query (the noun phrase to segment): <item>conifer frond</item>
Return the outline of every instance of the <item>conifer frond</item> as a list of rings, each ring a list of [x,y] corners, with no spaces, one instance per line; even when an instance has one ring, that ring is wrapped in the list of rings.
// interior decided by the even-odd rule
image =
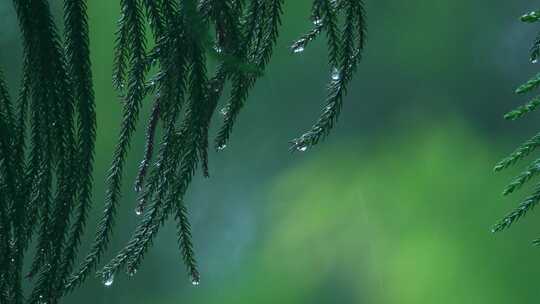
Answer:
[[[160,228],[172,215],[176,219],[178,230],[178,240],[184,262],[194,284],[199,282],[199,274],[196,265],[187,213],[183,198],[200,163],[204,175],[208,176],[208,139],[209,125],[226,81],[230,80],[232,84],[231,95],[222,111],[224,122],[217,135],[215,142],[218,150],[225,148],[236,120],[248,97],[250,91],[262,74],[271,57],[278,35],[282,12],[282,0],[250,0],[245,7],[243,1],[228,0],[224,1],[207,0],[198,2],[191,0],[177,2],[166,0],[158,1],[144,0],[146,23],[150,24],[156,45],[148,52],[147,65],[158,63],[158,72],[151,79],[151,88],[147,92],[155,92],[154,106],[147,126],[147,142],[145,152],[135,184],[135,189],[140,192],[136,208],[136,214],[143,216],[130,241],[99,273],[108,280],[125,268],[130,276],[136,272]],[[314,32],[305,37],[305,45],[323,30],[327,33],[332,67],[343,66],[342,79],[336,89],[337,95],[342,96],[361,56],[365,38],[364,12],[360,2],[350,0],[345,4],[328,1],[316,1],[314,11],[317,16],[324,11],[323,6],[327,9],[327,22],[316,23]],[[214,77],[207,81],[206,74],[206,56],[209,46],[208,39],[210,23],[215,30],[215,40],[213,50],[221,61]],[[154,134],[159,120],[165,131],[154,164],[149,166],[154,148]],[[338,11],[344,11],[346,22],[342,34],[338,24]],[[117,54],[117,66],[123,67],[121,62],[130,62],[129,67],[134,68],[133,60],[123,60],[123,51]],[[121,27],[117,35],[119,43],[129,40]],[[182,119],[179,111],[184,107],[184,90],[187,101]],[[124,8],[124,14],[120,21],[120,27],[128,17]],[[126,75],[125,82],[133,81],[133,75]],[[106,209],[112,219],[115,215]],[[130,96],[128,85],[126,97]],[[336,113],[341,106],[336,104]],[[180,128],[175,127],[181,121]]]
[[[139,166],[139,171],[135,183],[134,188],[136,192],[140,192],[143,186],[145,177],[153,154],[154,146],[154,141],[156,130],[158,124],[160,112],[160,101],[158,96],[154,103],[146,133],[146,143],[145,148],[144,157]]]
[[[366,38],[366,29],[363,2],[356,0],[345,0],[338,4],[331,0],[315,0],[313,11],[314,24],[326,33],[329,57],[329,63],[331,72],[326,105],[317,121],[310,130],[292,141],[291,150],[304,151],[315,145],[322,139],[327,136],[336,123],[341,111],[343,101],[349,84],[361,58]],[[293,45],[293,50],[297,50],[307,42],[310,36],[302,38]],[[339,16],[343,12],[345,21],[343,31],[339,27]]]
[[[314,28],[305,34],[299,39],[297,40],[291,45],[291,49],[293,53],[299,53],[303,52],[310,42],[314,41],[319,35],[322,31],[323,29],[323,25],[322,20],[315,19],[314,24]]]
[[[540,187],[538,184],[533,193],[525,198],[518,207],[503,218],[498,224],[493,227],[492,231],[496,232],[504,230],[508,228],[514,223],[524,216],[537,205],[540,199]],[[513,165],[536,150],[540,144],[540,132],[520,146],[512,153],[497,164],[493,170],[500,171]],[[504,189],[503,195],[507,195],[515,192],[529,181],[536,177],[540,172],[540,159],[535,159],[528,167],[511,181]],[[514,120],[520,118],[533,111],[540,105],[540,97],[537,96],[527,103],[506,114],[504,118]],[[535,89],[540,85],[540,73],[522,85],[517,88],[515,94],[522,94],[530,92]],[[540,54],[540,35],[535,38],[533,46],[530,53],[530,59],[532,63],[536,63]],[[538,11],[533,11],[522,16],[521,21],[529,23],[534,23],[540,19],[540,15]],[[532,243],[536,245],[540,244],[540,240],[536,240]]]
[[[511,183],[504,189],[503,194],[503,195],[507,195],[512,193],[519,189],[521,187],[528,181],[540,173],[540,159],[535,161],[526,169],[519,175],[513,179]]]
[[[521,218],[526,215],[527,212],[531,210],[537,205],[540,200],[540,186],[537,185],[535,192],[531,195],[527,197],[520,203],[518,208],[517,208],[511,212],[500,221],[492,230],[494,232],[498,232],[508,228],[514,223]]]
[[[502,160],[495,166],[494,171],[500,171],[513,165],[518,161],[527,156],[535,150],[540,146],[540,132],[521,145],[513,152],[507,157]]]
[[[526,104],[519,107],[505,114],[504,118],[510,120],[515,120],[535,110],[540,104],[540,96],[537,96],[530,101]]]
[[[540,32],[536,37],[532,47],[531,46],[530,55],[530,61],[534,63],[536,63],[538,60],[539,55],[540,57]]]
[[[540,11],[532,11],[528,13],[521,16],[521,21],[531,23],[538,22],[536,21],[540,20]]]
[[[91,203],[91,197],[95,134],[95,127],[96,121],[89,46],[88,25],[86,11],[86,2],[82,0],[64,0],[66,38],[66,54],[72,82],[77,113],[79,118],[77,128],[78,139],[77,146],[78,158],[74,160],[79,166],[79,188],[77,196],[76,216],[66,245],[61,264],[60,281],[63,285],[65,279],[71,272],[85,226],[88,213]]]
[[[9,269],[2,269],[3,273],[9,274],[9,284],[6,288],[9,300],[5,303],[22,303],[23,297],[21,284],[24,254],[34,233],[38,232],[37,246],[29,276],[39,276],[28,300],[29,304],[46,301],[56,303],[62,294],[62,286],[68,271],[60,270],[73,262],[84,222],[74,227],[75,242],[66,243],[71,227],[71,215],[81,188],[80,198],[86,205],[90,204],[92,158],[95,133],[95,120],[93,112],[93,101],[92,82],[89,65],[88,32],[85,16],[86,7],[84,1],[66,0],[66,46],[65,51],[52,17],[48,2],[44,0],[21,1],[13,0],[21,29],[24,51],[23,76],[19,98],[16,103],[16,111],[1,111],[11,117],[5,133],[15,135],[9,145],[2,144],[0,154],[9,152],[11,156],[3,172],[5,176],[13,176],[13,180],[1,177],[3,193],[13,187],[17,194],[9,199],[11,211],[4,212],[2,226],[15,233],[5,233],[10,244],[6,250],[10,264]],[[30,128],[30,141],[25,141],[27,120]],[[6,212],[9,220],[5,222]],[[70,256],[65,261],[63,256]]]
[[[516,90],[516,94],[523,94],[531,91],[537,88],[540,84],[540,73],[530,79],[525,83],[517,88]]]
[[[198,169],[204,176],[209,177],[208,154],[211,122],[216,112],[223,114],[223,123],[214,140],[219,151],[226,146],[238,117],[248,100],[249,94],[266,69],[278,40],[284,0],[120,0],[121,13],[116,34],[113,82],[123,101],[123,114],[119,137],[108,176],[104,211],[89,252],[75,268],[92,200],[96,118],[89,45],[89,30],[86,0],[64,0],[64,38],[60,37],[47,0],[13,0],[22,36],[23,50],[23,73],[18,98],[12,101],[0,70],[0,131],[0,157],[0,299],[1,304],[53,303],[82,283],[97,267],[109,244],[121,195],[124,166],[145,97],[152,94],[153,106],[146,128],[146,146],[135,182],[135,191],[139,193],[135,212],[142,217],[128,244],[99,272],[110,286],[114,274],[125,268],[130,276],[139,268],[161,227],[171,218],[176,222],[180,254],[193,284],[197,285],[200,281],[185,196]],[[302,136],[306,144],[314,145],[333,127],[341,109],[341,103],[361,55],[365,37],[363,4],[356,0],[315,0],[312,9],[313,29],[296,42],[292,49],[303,49],[320,34],[326,33],[330,67],[338,71],[339,79],[332,80],[326,109],[309,136]],[[26,298],[23,291],[23,263],[26,259],[31,261],[26,277],[33,278],[33,287]],[[215,111],[228,81],[232,87],[224,109]],[[208,56],[218,59],[217,67],[210,78]],[[36,246],[33,258],[24,256],[34,242]],[[519,116],[537,107],[535,102],[521,110]],[[521,176],[516,183],[523,183],[536,173]],[[163,132],[159,141],[155,139],[158,129]],[[146,38],[153,40],[149,49]],[[147,27],[152,34],[146,36]]]
[[[94,243],[84,262],[68,283],[68,289],[79,284],[97,265],[102,254],[107,248],[112,232],[117,205],[120,200],[121,182],[125,160],[138,117],[139,111],[146,93],[145,86],[145,76],[147,70],[146,61],[146,47],[143,14],[142,8],[137,0],[121,0],[123,15],[120,21],[120,40],[117,49],[130,49],[130,60],[132,64],[130,68],[126,94],[124,98],[124,112],[119,140],[113,156],[113,162],[109,172],[104,214],[99,223]],[[117,57],[124,56],[123,51]]]

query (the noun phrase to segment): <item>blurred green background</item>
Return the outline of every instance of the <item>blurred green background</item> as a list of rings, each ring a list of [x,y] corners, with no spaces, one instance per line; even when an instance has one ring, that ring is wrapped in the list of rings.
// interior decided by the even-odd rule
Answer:
[[[491,169],[496,162],[538,129],[538,112],[519,122],[506,122],[501,117],[506,111],[527,100],[512,95],[513,89],[536,70],[528,60],[528,50],[538,28],[519,22],[518,16],[538,6],[538,0],[496,1],[443,0],[435,1],[365,0],[369,21],[369,40],[365,58],[351,86],[339,124],[327,141],[306,153],[288,153],[288,142],[315,121],[322,105],[328,73],[323,40],[314,44],[300,55],[289,53],[288,44],[312,25],[308,19],[310,0],[287,0],[281,37],[268,71],[255,88],[238,122],[229,146],[223,152],[210,154],[212,179],[195,178],[188,199],[202,279],[199,287],[191,286],[176,246],[174,224],[165,228],[135,277],[117,277],[113,286],[105,289],[99,279],[92,279],[64,302],[73,303],[389,303],[529,303],[538,299],[540,278],[540,252],[529,244],[538,235],[535,212],[505,233],[492,235],[489,227],[516,204],[525,191],[509,199],[502,199],[500,191],[516,170],[494,175]],[[119,1],[89,0],[89,8],[98,123],[95,177],[95,203],[83,254],[94,232],[95,222],[101,212],[105,177],[117,136],[121,107],[111,84],[112,51]],[[14,95],[20,78],[21,48],[11,1],[0,1],[0,65],[4,67]],[[132,148],[126,174],[124,196],[118,216],[116,233],[109,257],[125,244],[136,224],[135,199],[131,186],[143,149],[143,132],[139,132]],[[61,0],[49,1],[61,17]]]

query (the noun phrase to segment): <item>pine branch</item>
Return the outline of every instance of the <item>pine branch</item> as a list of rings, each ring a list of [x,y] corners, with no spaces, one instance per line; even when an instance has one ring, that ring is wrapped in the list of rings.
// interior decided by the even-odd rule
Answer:
[[[504,189],[503,194],[503,195],[507,195],[512,193],[519,189],[520,188],[528,181],[540,173],[540,159],[535,161],[528,167],[528,168],[519,175],[513,179],[511,183]]]
[[[310,43],[316,39],[322,31],[323,29],[323,24],[322,20],[316,19],[314,22],[314,28],[305,34],[291,45],[291,51],[294,53],[299,53],[303,52],[308,45]]]
[[[142,9],[136,0],[121,0],[124,16],[120,21],[120,36],[129,34],[127,41],[120,39],[118,43],[126,43],[118,45],[117,49],[126,48],[131,50],[131,56],[130,60],[133,64],[129,74],[129,83],[125,99],[124,114],[120,134],[119,142],[114,153],[112,166],[109,172],[108,183],[104,214],[98,225],[98,230],[90,251],[80,268],[67,283],[66,288],[70,290],[81,283],[97,265],[103,253],[107,248],[112,231],[116,209],[120,198],[122,172],[125,159],[136,124],[141,104],[145,96],[145,75],[146,71],[145,56],[145,39]],[[117,57],[124,56],[120,53]]]
[[[245,58],[250,60],[255,68],[255,71],[238,70],[232,76],[233,86],[229,102],[225,108],[224,123],[218,134],[215,145],[218,150],[222,150],[226,147],[236,119],[244,105],[250,91],[257,79],[265,68],[272,54],[273,48],[278,36],[278,28],[281,22],[282,6],[282,0],[267,0],[265,7],[266,9],[262,18],[263,27],[260,31],[260,33],[251,44],[247,45],[244,49],[239,46],[235,46],[235,55],[241,58]]]
[[[140,192],[143,187],[145,177],[153,154],[154,146],[154,139],[159,119],[160,111],[160,99],[158,96],[154,102],[154,103],[147,129],[146,136],[146,141],[144,157],[139,166],[139,171],[136,180],[134,188],[136,192]]]
[[[540,144],[540,132],[533,137],[524,143],[520,146],[506,158],[502,160],[495,166],[494,171],[498,172],[509,167],[513,165],[518,161],[527,156],[535,150]]]
[[[365,42],[366,33],[365,16],[362,2],[355,0],[343,1],[342,7],[345,12],[345,27],[341,37],[338,36],[338,10],[341,6],[333,4],[331,0],[321,0],[315,2],[314,14],[316,22],[322,23],[322,28],[327,34],[329,57],[329,63],[331,67],[331,77],[326,105],[317,121],[311,128],[311,129],[292,141],[292,150],[301,151],[305,151],[316,144],[322,139],[327,136],[336,123],[341,111],[344,97],[346,95],[347,87],[350,82],[360,60]]]
[[[533,11],[531,12],[530,12],[521,16],[521,21],[531,23],[538,22],[536,21],[540,20],[540,11]]]
[[[540,96],[534,97],[531,101],[524,105],[519,107],[512,111],[505,114],[504,118],[510,120],[515,120],[535,110],[540,104]]]
[[[15,178],[12,166],[12,140],[10,137],[10,132],[0,132],[0,193],[2,197],[0,200],[0,232],[2,235],[0,242],[0,247],[3,253],[0,259],[0,273],[2,273],[0,280],[0,290],[5,291],[0,294],[0,299],[6,302],[17,290],[17,286],[13,283],[17,278],[11,270],[12,266],[12,259],[15,255],[11,243],[13,237],[11,232],[10,213],[10,208],[15,202]],[[3,73],[0,73],[0,130],[9,130],[11,122],[10,100],[3,78]]]
[[[498,232],[506,229],[510,227],[514,223],[527,214],[527,212],[533,209],[537,205],[540,200],[540,186],[537,186],[533,194],[529,196],[520,203],[518,208],[511,212],[501,220],[498,224],[493,227],[492,232]]]
[[[86,222],[87,216],[91,203],[92,180],[94,153],[95,131],[96,119],[95,115],[94,94],[92,86],[92,76],[90,60],[88,29],[85,0],[65,0],[64,4],[65,8],[66,48],[67,59],[69,63],[71,79],[73,83],[78,117],[78,157],[75,161],[80,165],[78,200],[77,213],[64,251],[59,278],[60,288],[63,288],[64,281],[72,270]]]
[[[227,81],[231,80],[231,93],[222,111],[224,122],[215,139],[217,149],[224,149],[231,135],[233,127],[253,88],[271,59],[281,23],[283,0],[181,0],[120,0],[121,12],[116,39],[113,83],[122,95],[124,106],[119,138],[109,173],[104,212],[89,252],[78,269],[74,268],[92,200],[92,180],[96,131],[96,119],[90,57],[87,0],[64,0],[64,40],[60,39],[47,0],[13,0],[22,36],[24,61],[19,98],[12,104],[0,71],[0,130],[8,130],[0,133],[0,253],[0,304],[58,303],[59,299],[82,283],[97,266],[110,241],[120,200],[124,165],[145,95],[154,94],[154,105],[147,125],[146,146],[135,184],[138,194],[137,213],[142,216],[130,242],[100,271],[108,287],[116,274],[125,267],[131,276],[138,270],[160,228],[172,216],[176,220],[179,249],[193,284],[197,285],[200,279],[194,252],[185,196],[199,166],[204,176],[209,177],[208,153],[211,122]],[[294,50],[303,49],[320,34],[326,32],[331,68],[337,71],[339,79],[333,79],[326,109],[318,123],[321,131],[309,140],[312,146],[327,134],[336,122],[346,90],[360,57],[365,35],[364,13],[361,2],[354,0],[343,1],[315,0],[312,11],[313,29],[294,44]],[[28,276],[36,278],[28,298],[24,302],[22,269],[28,247],[37,234],[36,248]],[[214,77],[207,79],[208,54],[217,58],[219,62]],[[537,173],[521,174],[515,182],[515,190]],[[516,117],[533,110],[537,105],[532,102],[516,112]],[[151,31],[152,47],[147,49],[145,27]],[[159,143],[154,143],[159,124],[164,135]],[[526,91],[539,85],[533,79]]]
[[[41,228],[37,254],[33,264],[33,269],[36,273],[52,255],[49,255],[53,241],[51,231],[63,235],[63,231],[53,229],[52,224],[56,222],[61,223],[60,219],[52,220],[53,210],[51,198],[52,176],[56,163],[69,163],[70,158],[63,152],[68,149],[73,137],[69,127],[72,123],[73,119],[71,110],[68,85],[58,38],[47,2],[36,0],[26,5],[15,2],[20,24],[24,27],[23,34],[25,45],[26,63],[31,64],[35,72],[29,77],[29,81],[32,93],[33,109],[32,120],[33,148],[31,161],[30,176],[36,182],[35,193],[29,203],[31,208],[40,204]],[[21,202],[16,209],[15,224],[19,236],[16,242],[19,254],[14,261],[22,260],[22,250],[28,240],[19,238],[29,234],[25,230],[25,205]],[[37,294],[46,292],[50,295],[54,280],[41,280],[32,293]],[[74,189],[71,179],[64,179],[63,169],[58,169],[59,180],[66,181],[60,188],[65,189]],[[22,301],[20,290],[15,292],[17,297],[14,301],[18,303]],[[65,210],[62,199],[58,199],[57,208]],[[18,269],[14,270],[15,275],[20,276],[22,263],[18,263]]]
[[[537,205],[540,198],[540,185],[537,185],[533,193],[524,199],[517,208],[505,216],[498,224],[493,227],[492,232],[496,232],[504,230],[508,228],[524,216]],[[512,153],[496,165],[494,171],[500,171],[513,165],[533,152],[540,144],[540,133],[539,133],[521,145]],[[507,195],[516,191],[540,173],[540,159],[536,159],[521,173],[511,181],[504,190],[502,194]],[[540,104],[540,97],[535,97],[528,103],[506,114],[504,118],[513,120],[523,116],[535,110]],[[516,94],[522,94],[527,93],[537,88],[540,84],[540,73],[516,89]],[[532,48],[530,57],[532,62],[536,63],[540,54],[540,36],[537,36]],[[522,16],[521,21],[531,23],[538,21],[540,18],[538,11],[534,11]],[[540,244],[540,238],[532,243],[536,245]]]
[[[529,80],[524,84],[518,87],[515,92],[517,94],[522,94],[527,93],[537,88],[540,84],[540,73],[539,73]]]

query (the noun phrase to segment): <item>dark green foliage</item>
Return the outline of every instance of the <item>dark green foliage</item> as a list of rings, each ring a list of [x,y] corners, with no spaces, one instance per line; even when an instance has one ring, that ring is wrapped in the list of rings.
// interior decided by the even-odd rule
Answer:
[[[147,51],[147,63],[159,72],[149,77],[147,93],[153,95],[153,108],[148,123],[146,149],[135,184],[135,191],[140,192],[135,212],[141,216],[141,220],[128,244],[101,271],[105,282],[125,268],[130,275],[135,273],[161,226],[172,216],[177,222],[180,251],[193,283],[198,284],[199,276],[194,255],[186,207],[183,198],[198,167],[208,177],[208,130],[226,81],[231,80],[232,88],[227,103],[221,111],[224,122],[217,135],[214,146],[222,151],[227,145],[233,126],[248,97],[249,92],[263,72],[271,57],[278,33],[282,11],[282,0],[221,1],[211,0],[202,1],[198,4],[194,1],[149,1],[142,1],[136,9],[125,3],[119,30],[116,79],[118,88],[127,87],[126,100],[140,99],[137,92],[129,91],[134,82],[141,83],[134,73],[125,77],[127,69],[137,69],[139,62],[136,58],[125,60],[135,46],[130,44],[130,38],[122,36],[134,30],[123,30],[124,27],[138,28],[141,18],[150,24],[155,46]],[[320,124],[321,134],[327,134],[338,114],[345,91],[345,86],[350,80],[360,57],[365,35],[363,9],[360,1],[324,2],[316,1],[313,10],[331,20],[328,26],[315,25],[321,31],[328,31],[332,66],[342,68],[340,80],[335,80],[329,103],[333,108]],[[76,278],[84,278],[90,268],[94,267],[107,246],[109,234],[101,232],[110,228],[118,200],[122,161],[125,155],[122,146],[130,134],[123,132],[120,137],[121,161],[115,161],[111,167],[109,197],[94,248]],[[208,77],[206,58],[209,53],[218,57],[219,63],[212,77]],[[156,126],[163,128],[163,137],[152,166]],[[130,102],[125,102],[124,125],[137,119]],[[343,12],[345,16],[343,31],[338,28],[338,12]],[[317,136],[309,145],[319,141]],[[152,70],[148,66],[143,72]]]
[[[522,200],[518,207],[509,213],[493,227],[492,231],[496,232],[504,230],[509,227],[537,205],[540,200],[540,185],[537,185],[533,193]],[[540,146],[540,132],[517,148],[514,152],[497,164],[494,169],[497,172],[507,168],[515,164],[520,160],[526,157]],[[540,173],[540,159],[536,159],[521,173],[513,179],[507,187],[503,190],[503,195],[508,195],[515,192]],[[537,109],[540,104],[540,97],[537,96],[527,103],[511,111],[505,115],[505,119],[514,120],[520,118]],[[538,74],[516,89],[516,94],[524,94],[529,93],[538,88],[540,84],[540,74]],[[537,63],[540,55],[540,32],[536,38],[531,49],[530,59],[532,63]],[[529,23],[533,23],[540,20],[540,15],[539,11],[534,11],[522,16],[521,21]],[[540,244],[540,239],[533,242],[536,245]]]
[[[361,58],[366,38],[366,29],[364,11],[362,2],[358,0],[345,0],[341,1],[325,0],[315,0],[312,11],[312,20],[315,28],[295,42],[292,47],[293,52],[301,52],[309,42],[313,40],[322,32],[326,33],[328,46],[330,70],[330,80],[326,104],[319,118],[310,130],[292,141],[292,148],[302,152],[316,144],[328,134],[335,124],[342,108],[343,99],[347,91],[347,86],[351,80]],[[339,19],[344,19],[343,29],[339,23]]]
[[[12,104],[2,79],[0,89],[1,106],[0,111],[0,155],[2,168],[0,175],[2,197],[0,209],[1,256],[0,265],[0,303],[56,303],[63,293],[64,285],[75,259],[91,198],[95,122],[94,105],[88,46],[88,30],[85,1],[65,0],[65,46],[62,42],[52,18],[48,2],[44,0],[29,1],[13,0],[21,29],[24,49],[24,68],[19,99]],[[37,234],[37,249],[29,273],[22,274],[23,261],[33,234]],[[33,289],[25,299],[22,290],[23,277],[33,278],[35,282]]]
[[[116,40],[113,82],[120,93],[124,106],[119,138],[107,180],[108,187],[103,212],[91,247],[79,266],[75,265],[91,202],[93,164],[96,124],[85,0],[64,0],[64,40],[59,36],[47,0],[14,0],[24,42],[24,70],[19,99],[13,105],[0,76],[0,131],[0,155],[0,303],[57,303],[61,297],[78,286],[96,270],[112,236],[116,213],[120,202],[124,165],[144,102],[151,102],[152,109],[146,128],[146,147],[134,185],[138,198],[135,209],[141,220],[127,245],[100,271],[106,285],[110,285],[115,275],[125,269],[130,276],[137,271],[160,228],[171,218],[176,222],[179,250],[192,283],[197,285],[200,278],[192,242],[188,211],[184,198],[197,171],[209,177],[208,153],[210,124],[215,113],[223,114],[223,122],[215,138],[215,148],[222,151],[227,145],[235,123],[247,102],[250,91],[262,75],[273,53],[279,34],[284,0],[120,0],[121,11]],[[361,56],[365,40],[365,21],[361,0],[314,0],[312,13],[313,29],[292,45],[293,51],[298,53],[322,33],[326,33],[331,74],[329,92],[323,113],[311,130],[293,141],[293,148],[302,151],[316,144],[328,134],[337,121],[347,89]],[[38,243],[29,274],[22,274],[24,255],[34,234]],[[21,287],[24,276],[34,279],[34,289],[25,298]],[[217,109],[227,81],[232,85],[224,109]],[[217,68],[210,69],[209,58],[217,58]],[[534,173],[521,179],[529,179]]]

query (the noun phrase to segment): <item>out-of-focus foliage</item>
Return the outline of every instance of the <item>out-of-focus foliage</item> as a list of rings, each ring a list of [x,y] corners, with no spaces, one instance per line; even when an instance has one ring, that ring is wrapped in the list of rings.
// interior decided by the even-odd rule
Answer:
[[[329,147],[308,162],[290,169],[278,178],[268,197],[265,220],[272,226],[232,282],[222,282],[208,288],[219,292],[194,294],[191,302],[200,303],[337,303],[492,303],[527,302],[536,281],[514,280],[512,273],[534,273],[527,264],[514,261],[534,258],[535,252],[525,250],[510,251],[511,246],[519,246],[525,237],[513,236],[498,241],[489,234],[489,220],[484,215],[494,216],[503,208],[477,203],[484,200],[496,201],[496,195],[485,195],[492,188],[493,178],[477,178],[494,157],[487,143],[471,130],[456,123],[444,123],[440,127],[415,129],[404,135],[391,136],[391,149],[388,141],[367,145],[350,145],[350,139]]]

